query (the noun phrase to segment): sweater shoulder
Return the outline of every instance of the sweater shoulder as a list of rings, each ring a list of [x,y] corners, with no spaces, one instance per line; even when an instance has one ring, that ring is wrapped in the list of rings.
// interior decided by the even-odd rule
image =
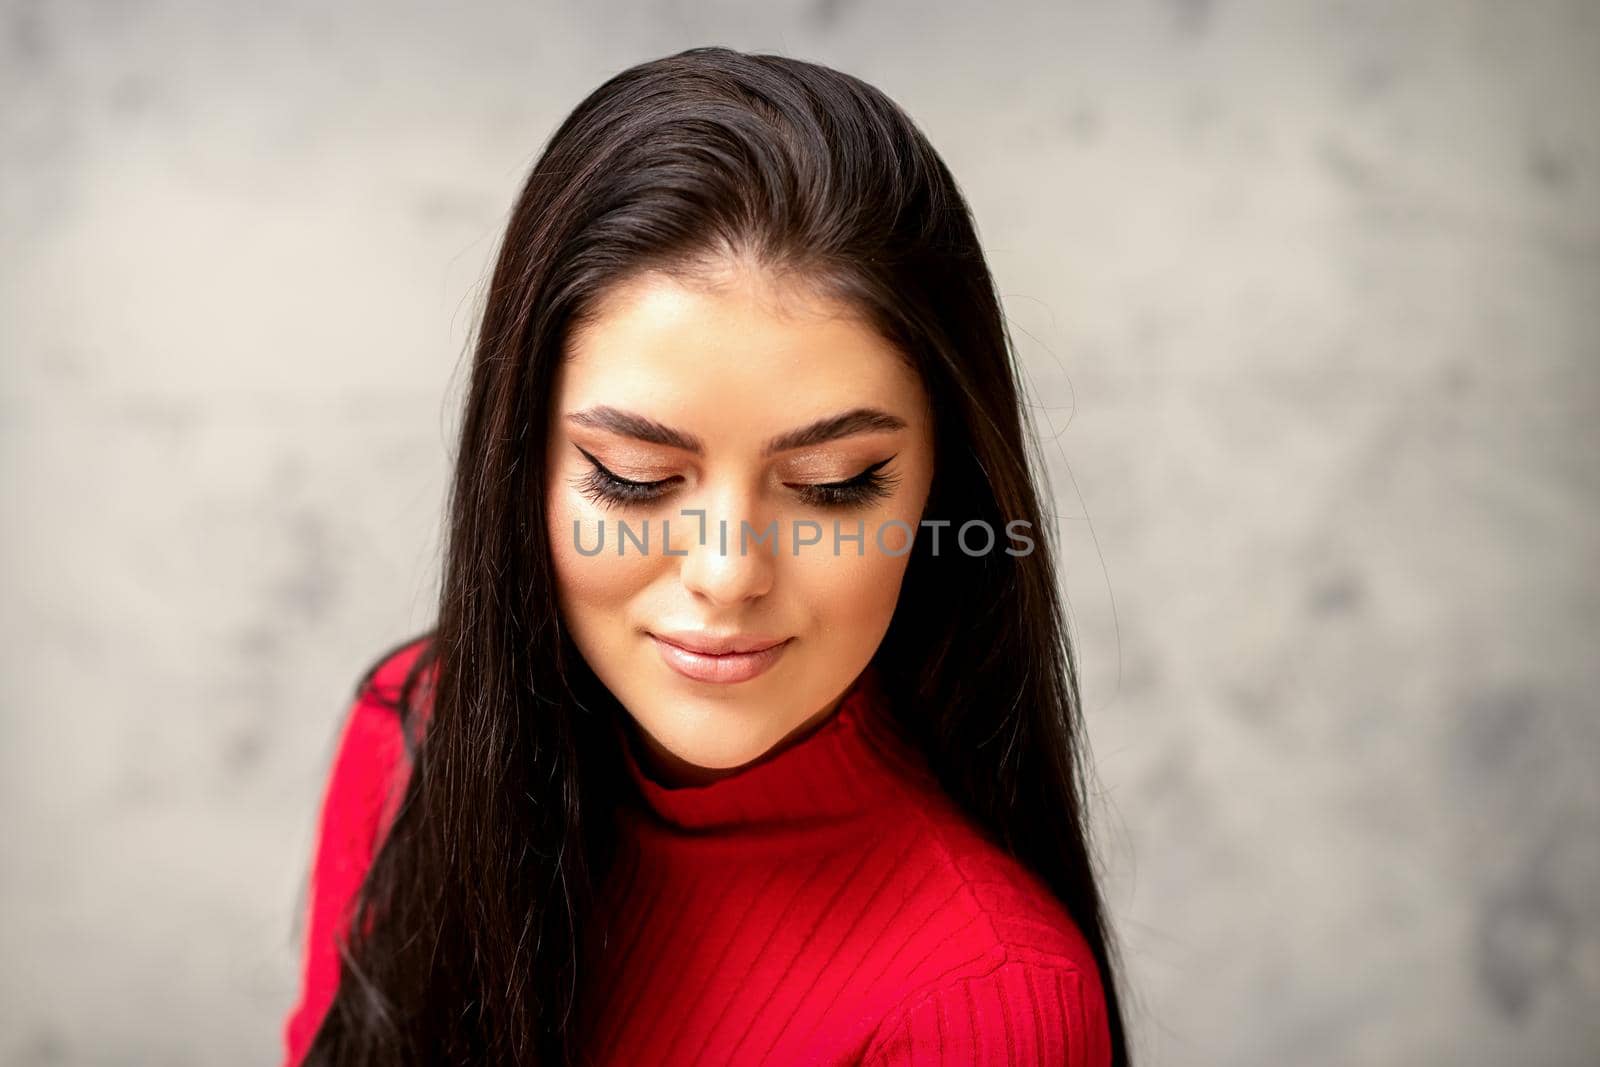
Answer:
[[[892,1001],[881,1016],[863,1062],[878,1065],[909,1063],[1057,1063],[1098,1067],[1109,1062],[1108,1014],[1100,972],[1088,940],[1066,909],[1036,874],[994,842],[948,797],[923,791],[908,791],[906,811],[896,814],[904,827],[907,874],[913,878],[925,953],[917,952],[918,964],[891,975]]]
[[[1096,973],[1095,957],[1081,929],[1041,878],[993,840],[953,800],[929,784],[920,781],[902,791],[903,802],[888,817],[900,830],[908,869],[916,873],[920,894],[939,903],[928,920],[946,934],[938,956],[951,967],[968,958],[976,965],[999,960],[1019,961]]]
[[[906,998],[885,1016],[866,1044],[858,1061],[866,1067],[927,1067],[962,1064],[966,1067],[1017,1067],[1024,1064],[1059,1064],[1065,1067],[1111,1067],[1112,1053],[1108,1012],[1097,983],[1075,968],[1010,960],[985,972],[943,980]]]
[[[430,632],[385,649],[370,662],[361,674],[353,695],[356,700],[399,711],[403,699],[412,696],[405,691],[407,681],[414,671],[423,672],[431,658],[432,636]]]

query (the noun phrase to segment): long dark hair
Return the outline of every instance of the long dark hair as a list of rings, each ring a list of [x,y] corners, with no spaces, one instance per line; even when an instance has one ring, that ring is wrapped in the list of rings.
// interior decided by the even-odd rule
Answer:
[[[548,399],[565,337],[611,285],[646,269],[681,275],[734,258],[752,263],[858,309],[917,366],[936,412],[936,465],[926,516],[953,520],[937,556],[917,538],[894,619],[874,659],[899,716],[946,789],[995,840],[1040,876],[1079,925],[1100,964],[1116,1065],[1128,1064],[1115,963],[1088,843],[1083,785],[1087,772],[1075,657],[1066,631],[1054,563],[1056,533],[1039,501],[1037,441],[1022,405],[1013,348],[967,205],[947,168],[907,115],[881,92],[850,75],[794,59],[707,46],[641,64],[613,76],[582,101],[545,145],[510,215],[479,325],[455,464],[437,624],[409,680],[429,670],[431,709],[396,818],[358,894],[337,994],[311,1049],[310,1064],[567,1063],[575,1059],[579,946],[609,859],[620,755],[606,721],[616,705],[576,651],[557,611],[542,488]],[[948,552],[954,528],[978,518],[997,531],[1026,519],[1037,542],[1031,554]]]

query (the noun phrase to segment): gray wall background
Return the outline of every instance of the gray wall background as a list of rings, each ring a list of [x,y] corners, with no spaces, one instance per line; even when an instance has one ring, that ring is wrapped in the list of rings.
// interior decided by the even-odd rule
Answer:
[[[694,44],[720,43],[820,60],[872,80],[918,118],[968,192],[1031,380],[1067,546],[1066,580],[1084,672],[1107,891],[1123,938],[1135,1045],[1143,1064],[1574,1064],[1600,1061],[1600,675],[1594,654],[1600,627],[1600,5],[1589,2],[1257,3],[1193,0],[968,5],[870,2],[499,5],[12,2],[4,3],[0,88],[0,462],[4,472],[0,806],[0,1064],[271,1064],[297,977],[296,919],[326,761],[356,673],[375,653],[428,623],[461,355],[503,219],[544,138],[583,95],[618,68]]]

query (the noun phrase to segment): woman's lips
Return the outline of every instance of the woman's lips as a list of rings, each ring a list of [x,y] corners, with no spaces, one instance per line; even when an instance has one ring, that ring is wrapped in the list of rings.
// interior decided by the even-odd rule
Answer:
[[[650,635],[665,663],[682,675],[696,681],[725,684],[744,682],[759,676],[772,666],[782,655],[792,641],[788,639],[761,651],[744,653],[711,654],[696,652],[677,645],[652,633]]]

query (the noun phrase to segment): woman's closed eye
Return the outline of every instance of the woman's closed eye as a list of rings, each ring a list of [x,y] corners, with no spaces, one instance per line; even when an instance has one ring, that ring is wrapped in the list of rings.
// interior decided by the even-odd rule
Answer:
[[[899,481],[898,476],[882,470],[895,457],[892,455],[869,466],[853,477],[844,481],[821,483],[784,483],[810,505],[825,508],[850,508],[863,507],[888,495]],[[590,465],[590,469],[575,481],[575,487],[587,498],[601,507],[623,506],[650,503],[662,498],[681,477],[677,476],[651,481],[638,481],[624,478],[609,470],[591,454],[579,446],[579,450]]]

